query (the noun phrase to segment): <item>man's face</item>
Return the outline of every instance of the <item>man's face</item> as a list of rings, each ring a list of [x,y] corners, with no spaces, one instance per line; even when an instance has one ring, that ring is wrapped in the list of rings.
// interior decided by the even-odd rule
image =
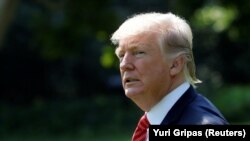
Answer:
[[[133,100],[136,103],[145,103],[151,106],[158,102],[163,96],[167,93],[170,86],[171,82],[169,71],[170,66],[166,58],[162,55],[160,47],[158,45],[156,33],[150,32],[146,34],[141,34],[126,38],[120,40],[118,48],[116,49],[116,53],[120,61],[120,71],[122,80],[122,84],[125,91],[126,96]]]

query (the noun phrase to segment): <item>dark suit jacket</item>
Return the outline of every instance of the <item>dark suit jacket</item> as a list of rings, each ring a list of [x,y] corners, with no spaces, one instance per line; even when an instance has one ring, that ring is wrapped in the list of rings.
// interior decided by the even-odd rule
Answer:
[[[197,93],[194,88],[191,85],[189,88],[180,98],[174,105],[168,113],[162,122],[161,125],[222,125],[229,124],[217,108],[205,97]]]

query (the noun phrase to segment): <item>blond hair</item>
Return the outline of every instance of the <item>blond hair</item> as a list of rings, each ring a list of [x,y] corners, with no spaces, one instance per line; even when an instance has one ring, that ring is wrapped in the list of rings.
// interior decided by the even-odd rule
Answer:
[[[192,49],[192,41],[193,37],[191,29],[187,22],[182,18],[178,16],[171,13],[165,13],[167,14],[161,13],[152,12],[150,13],[144,13],[135,15],[125,21],[112,35],[111,40],[113,44],[119,44],[120,39],[131,36],[137,35],[141,33],[148,32],[155,32],[159,33],[159,45],[165,56],[172,55],[177,56],[175,55],[183,54],[186,62],[184,69],[185,80],[195,87],[195,83],[202,83],[196,76],[195,71],[195,64]]]

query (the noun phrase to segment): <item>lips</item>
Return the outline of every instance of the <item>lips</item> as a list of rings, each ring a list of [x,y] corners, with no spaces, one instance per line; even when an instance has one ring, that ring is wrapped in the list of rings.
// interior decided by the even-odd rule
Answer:
[[[139,81],[139,79],[135,78],[128,77],[124,79],[124,84],[127,84]]]

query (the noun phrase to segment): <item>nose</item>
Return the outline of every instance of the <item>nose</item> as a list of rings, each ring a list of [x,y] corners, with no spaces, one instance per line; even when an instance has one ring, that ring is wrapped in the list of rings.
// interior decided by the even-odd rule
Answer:
[[[122,72],[134,69],[133,60],[131,59],[133,59],[131,55],[128,53],[126,53],[123,57],[122,61],[120,63],[120,69]]]

